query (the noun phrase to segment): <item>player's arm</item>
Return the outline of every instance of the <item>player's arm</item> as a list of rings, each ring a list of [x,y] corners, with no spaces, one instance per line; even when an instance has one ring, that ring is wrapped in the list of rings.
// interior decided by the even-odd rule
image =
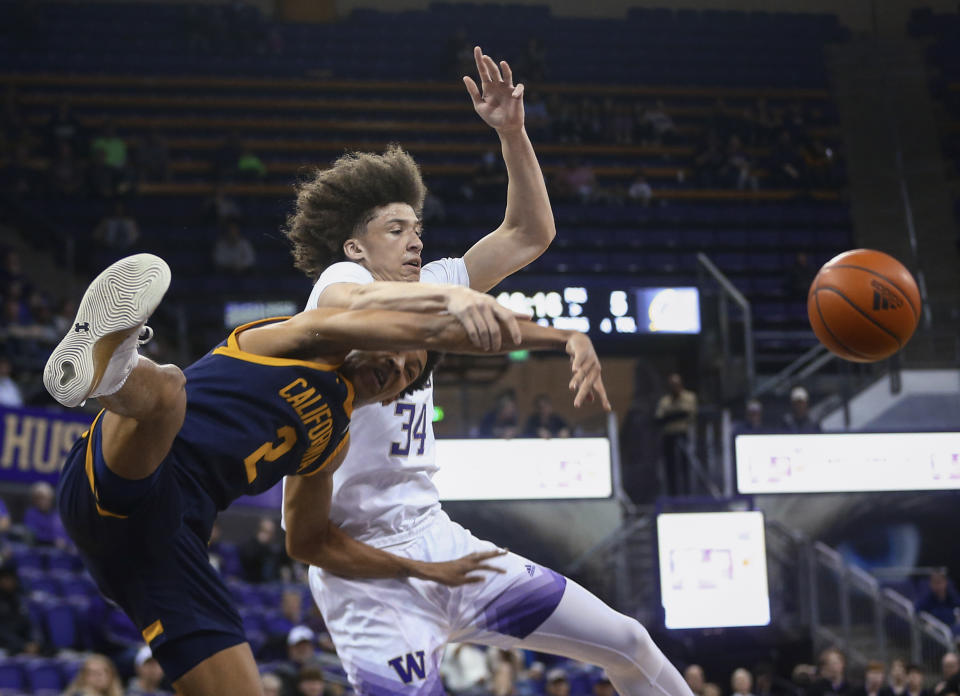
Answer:
[[[339,354],[353,349],[399,351],[422,349],[463,353],[491,353],[495,350],[479,351],[469,338],[464,328],[456,318],[446,315],[417,314],[379,310],[339,311],[326,309],[303,312],[284,322],[250,330],[241,336],[282,332],[287,345],[286,352],[264,352],[260,354],[282,357]],[[507,335],[499,352],[505,352],[517,349],[566,351],[572,358],[571,390],[576,392],[574,405],[578,407],[584,402],[599,398],[605,409],[611,410],[602,381],[600,364],[591,341],[585,334],[538,325],[526,319],[517,322],[517,335]]]
[[[498,133],[508,176],[507,203],[503,221],[498,228],[477,242],[463,257],[469,273],[471,288],[485,292],[498,284],[501,280],[528,265],[546,250],[556,235],[555,223],[543,175],[531,142],[524,128],[523,84],[513,85],[511,68],[502,60],[499,66],[476,46],[474,53],[481,84],[480,89],[470,77],[463,78],[478,115]]]
[[[387,281],[377,281],[370,283],[336,283],[329,286],[319,295],[318,308],[377,309],[423,313],[437,313],[446,312],[457,318],[474,344],[484,350],[500,348],[502,333],[511,332],[516,333],[516,319],[514,313],[500,305],[493,297],[463,287],[452,285]]]
[[[284,513],[287,553],[294,559],[345,577],[374,579],[415,577],[454,586],[484,580],[476,571],[504,572],[485,562],[504,552],[475,553],[449,562],[429,563],[397,556],[360,542],[347,535],[329,520],[330,503],[332,494],[332,474],[339,462],[332,462],[326,469],[310,476],[292,476],[287,478],[284,491]]]

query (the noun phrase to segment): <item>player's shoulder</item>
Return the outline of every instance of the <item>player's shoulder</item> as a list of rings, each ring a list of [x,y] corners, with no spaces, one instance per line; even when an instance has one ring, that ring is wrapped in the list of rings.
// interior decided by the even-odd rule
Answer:
[[[436,284],[449,284],[469,286],[469,273],[462,257],[446,257],[426,264],[421,270],[421,282]]]
[[[373,277],[369,270],[357,263],[349,261],[342,261],[330,265],[324,270],[316,281],[315,285],[330,284],[337,282],[348,282],[367,283],[373,281]]]

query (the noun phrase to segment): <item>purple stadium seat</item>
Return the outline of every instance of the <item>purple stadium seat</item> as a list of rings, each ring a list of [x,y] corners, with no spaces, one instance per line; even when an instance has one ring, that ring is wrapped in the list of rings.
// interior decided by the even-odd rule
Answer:
[[[36,549],[26,546],[18,546],[12,549],[12,554],[13,560],[19,572],[26,570],[43,570],[45,566],[45,561],[42,552]]]
[[[123,611],[118,608],[112,607],[108,612],[106,622],[106,628],[109,635],[115,640],[119,642],[133,644],[138,644],[144,642],[141,633]]]
[[[0,658],[0,690],[18,690],[26,688],[26,678],[23,671],[21,662],[10,658]]]
[[[47,569],[50,571],[75,571],[80,570],[82,563],[78,555],[61,550],[61,549],[52,548],[47,550]]]
[[[48,604],[45,609],[44,625],[46,629],[48,638],[51,644],[58,649],[73,648],[77,646],[77,624],[74,606],[64,601],[56,601]]]
[[[64,679],[59,665],[55,659],[36,659],[26,663],[24,667],[30,687],[36,693],[42,689],[48,689],[57,692],[61,691],[65,685]]]

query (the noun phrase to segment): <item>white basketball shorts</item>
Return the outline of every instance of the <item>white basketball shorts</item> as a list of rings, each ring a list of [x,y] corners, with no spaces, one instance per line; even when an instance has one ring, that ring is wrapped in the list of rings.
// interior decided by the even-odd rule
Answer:
[[[311,566],[309,573],[310,588],[353,687],[359,694],[376,696],[396,694],[425,696],[444,693],[438,666],[447,642],[470,642],[510,648],[534,631],[553,613],[565,592],[566,578],[511,552],[488,563],[504,569],[504,574],[484,571],[484,581],[453,588],[417,579],[356,580],[339,577]],[[448,561],[471,553],[495,550],[495,545],[477,538],[442,512],[420,537],[383,549],[396,555],[424,561]]]

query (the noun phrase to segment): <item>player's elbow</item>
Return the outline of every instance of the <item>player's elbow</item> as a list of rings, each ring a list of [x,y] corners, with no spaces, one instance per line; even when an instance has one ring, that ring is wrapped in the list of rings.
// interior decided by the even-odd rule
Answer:
[[[326,525],[316,526],[310,529],[304,529],[302,525],[288,526],[285,543],[287,555],[292,559],[309,565],[322,566],[323,552],[326,540]]]

